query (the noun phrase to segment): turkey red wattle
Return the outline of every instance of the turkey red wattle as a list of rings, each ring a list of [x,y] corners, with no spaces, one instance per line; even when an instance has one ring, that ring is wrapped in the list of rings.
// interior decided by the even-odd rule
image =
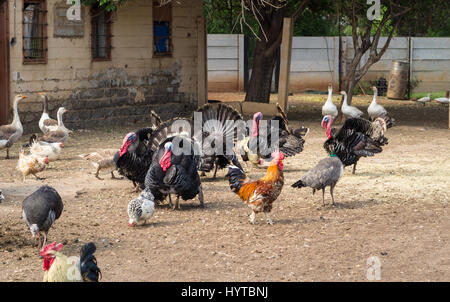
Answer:
[[[262,113],[260,112],[254,114],[253,121],[252,133],[252,137],[255,137],[259,135],[259,122],[262,118]]]
[[[166,143],[165,148],[165,152],[162,157],[160,161],[160,165],[164,172],[168,171],[167,170],[171,165],[172,145],[173,147],[172,143]]]
[[[136,134],[132,132],[126,135],[123,141],[123,145],[120,149],[119,154],[119,156],[121,156],[126,153],[129,147],[134,141],[136,138]]]

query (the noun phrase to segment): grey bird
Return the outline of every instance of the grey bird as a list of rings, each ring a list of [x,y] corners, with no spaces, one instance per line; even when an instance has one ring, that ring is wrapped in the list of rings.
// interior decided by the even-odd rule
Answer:
[[[291,186],[295,188],[310,187],[313,189],[313,195],[316,190],[322,190],[322,195],[323,205],[325,205],[324,196],[326,187],[329,186],[333,204],[334,206],[334,201],[333,190],[344,171],[344,167],[341,161],[338,157],[334,156],[325,158],[319,161],[317,165],[311,169],[299,180]]]
[[[38,246],[40,248],[45,246],[48,232],[54,221],[61,216],[63,209],[63,205],[61,197],[54,188],[45,185],[40,187],[38,190],[25,198],[22,204],[22,217],[25,223],[29,228],[34,238],[37,237],[39,241]],[[45,237],[41,246],[40,233],[42,232]]]
[[[2,195],[2,191],[0,188],[0,201],[1,203],[3,199],[4,200],[5,199],[3,193]]]

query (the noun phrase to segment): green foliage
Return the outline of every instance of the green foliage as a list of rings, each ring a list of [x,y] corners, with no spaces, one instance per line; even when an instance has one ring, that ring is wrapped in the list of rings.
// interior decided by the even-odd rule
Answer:
[[[99,5],[97,6],[102,7],[107,11],[113,11],[117,10],[119,6],[127,1],[128,0],[81,0],[81,3],[86,6]]]

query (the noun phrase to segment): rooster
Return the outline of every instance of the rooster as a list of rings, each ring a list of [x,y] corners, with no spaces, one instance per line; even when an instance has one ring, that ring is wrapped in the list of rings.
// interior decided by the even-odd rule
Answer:
[[[22,149],[19,158],[17,168],[22,174],[23,176],[23,181],[25,181],[25,177],[30,174],[35,175],[36,179],[41,180],[36,174],[43,171],[46,167],[49,162],[49,161],[48,157],[44,157],[44,158],[31,155],[25,155],[24,151]]]
[[[228,173],[226,176],[228,177],[231,190],[237,194],[241,199],[247,203],[252,210],[250,217],[250,222],[254,225],[256,213],[264,212],[268,224],[273,224],[269,214],[272,208],[272,203],[277,199],[280,194],[284,184],[283,167],[283,160],[285,156],[282,152],[274,152],[265,176],[259,180],[253,181],[246,180],[246,176],[243,170],[230,164]]]
[[[68,257],[60,252],[63,247],[62,243],[58,244],[54,243],[45,246],[39,254],[43,256],[44,282],[98,282],[99,278],[101,278],[101,271],[97,265],[97,261],[94,255],[96,248],[95,244],[92,242],[85,244],[80,251],[80,257]]]

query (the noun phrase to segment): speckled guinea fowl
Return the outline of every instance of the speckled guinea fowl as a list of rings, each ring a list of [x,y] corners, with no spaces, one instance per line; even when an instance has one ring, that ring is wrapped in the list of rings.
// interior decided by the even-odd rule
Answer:
[[[325,205],[324,196],[326,187],[329,186],[332,199],[332,203],[334,204],[334,198],[333,194],[334,188],[342,175],[344,170],[344,166],[338,157],[334,156],[325,158],[319,161],[317,165],[311,169],[299,180],[291,186],[295,188],[310,187],[313,189],[313,195],[316,190],[322,190],[322,197],[323,205]]]
[[[45,185],[41,187],[33,193],[25,198],[22,204],[22,218],[34,237],[38,237],[39,242],[38,247],[45,246],[48,232],[55,220],[61,216],[63,209],[63,203],[61,198],[57,191],[53,188]],[[44,238],[42,245],[41,246],[40,232],[43,232]]]

